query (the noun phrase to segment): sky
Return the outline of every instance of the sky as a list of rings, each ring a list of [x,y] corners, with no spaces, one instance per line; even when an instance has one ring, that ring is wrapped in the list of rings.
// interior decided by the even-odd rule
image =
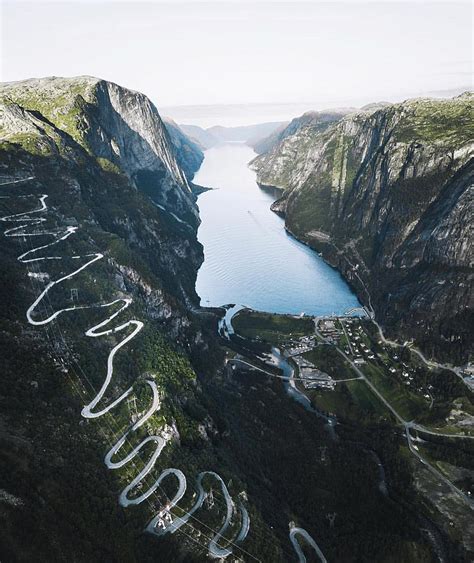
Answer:
[[[22,80],[29,77],[91,75],[107,79],[147,94],[160,109],[178,120],[208,125],[223,121],[251,122],[256,119],[275,120],[291,117],[305,110],[361,104],[380,100],[395,101],[418,95],[456,91],[472,87],[472,4],[468,2],[378,2],[339,1],[273,2],[267,1],[163,2],[68,0],[24,2],[20,0],[1,0],[1,34],[0,73],[2,81]]]

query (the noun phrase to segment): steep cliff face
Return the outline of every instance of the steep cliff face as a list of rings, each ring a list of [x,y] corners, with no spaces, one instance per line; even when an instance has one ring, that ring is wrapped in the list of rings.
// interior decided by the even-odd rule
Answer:
[[[260,183],[274,185],[284,189],[283,196],[272,208],[286,215],[287,228],[298,237],[317,248],[351,280],[363,300],[374,307],[377,315],[390,330],[404,338],[415,338],[430,354],[458,361],[465,361],[473,347],[469,331],[472,321],[473,240],[472,223],[473,144],[474,134],[472,126],[473,95],[467,94],[451,100],[414,100],[375,111],[350,115],[323,131],[303,127],[282,142],[268,155],[263,155],[254,161]]]
[[[249,142],[248,144],[253,147],[257,153],[263,155],[259,161],[259,167],[265,165],[272,166],[271,162],[276,153],[275,148],[287,138],[293,135],[300,129],[304,127],[311,127],[314,132],[320,131],[339,120],[347,114],[355,111],[354,108],[341,109],[337,109],[318,112],[314,111],[305,112],[302,116],[295,118],[289,123],[284,124],[270,135],[255,142]]]
[[[268,147],[268,151],[264,151],[251,162],[251,167],[259,172],[259,183],[284,190],[289,185],[293,185],[294,181],[292,177],[295,172],[294,166],[297,161],[303,163],[299,156],[305,151],[310,151],[310,147],[314,139],[332,125],[336,123],[349,113],[355,111],[348,108],[339,110],[316,112],[308,112],[299,117],[292,120],[285,129],[278,134],[274,140],[270,137],[263,140],[264,148]],[[306,167],[311,163],[305,163]]]
[[[199,168],[204,158],[204,155],[198,143],[189,138],[173,120],[169,118],[163,118],[172,143],[175,149],[177,162],[186,175],[189,182],[191,182],[195,173]]]
[[[147,432],[168,443],[167,456],[181,442],[203,446],[198,429],[200,422],[184,413],[184,403],[198,403],[196,370],[203,369],[199,358],[206,356],[208,370],[212,362],[205,325],[194,314],[199,302],[195,289],[196,272],[202,260],[202,249],[196,239],[197,210],[164,127],[153,105],[142,95],[93,79],[45,80],[2,86],[0,110],[1,258],[0,343],[3,383],[0,389],[0,496],[1,558],[51,560],[157,560],[156,542],[143,546],[138,538],[154,512],[147,503],[137,506],[132,521],[117,502],[118,495],[144,467],[141,460],[110,472],[103,461],[105,453],[139,416],[150,411],[151,384],[160,392],[159,410],[147,419]],[[112,409],[104,419],[84,416],[84,407],[98,395],[107,409],[133,390],[135,414],[125,400]],[[133,327],[143,327],[139,338],[116,355],[109,384],[107,378],[111,350],[134,336]],[[25,315],[36,299],[32,324]],[[94,326],[100,334],[86,334]]]
[[[148,193],[155,201],[195,226],[198,224],[198,212],[186,177],[176,160],[176,153],[166,128],[156,108],[145,95],[127,89],[110,82],[90,77],[72,78],[44,78],[0,85],[0,101],[9,106],[16,104],[34,115],[37,111],[44,121],[48,121],[69,136],[90,154],[97,158],[103,167],[111,169],[118,168],[130,178],[136,187]],[[34,143],[33,138],[18,137],[19,131],[15,128],[9,129],[4,126],[3,137],[7,140]]]

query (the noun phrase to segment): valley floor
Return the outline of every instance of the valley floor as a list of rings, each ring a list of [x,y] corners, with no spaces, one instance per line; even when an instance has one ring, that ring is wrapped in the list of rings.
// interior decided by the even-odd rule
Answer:
[[[243,309],[230,320],[238,339],[260,344],[250,355],[247,351],[229,359],[234,369],[249,369],[268,377],[286,380],[336,430],[349,425],[367,427],[369,423],[388,425],[401,431],[397,454],[408,461],[415,489],[427,500],[426,507],[430,516],[455,541],[461,541],[467,551],[474,551],[474,537],[470,523],[474,508],[474,410],[472,389],[453,370],[428,361],[416,351],[385,339],[379,325],[367,316],[344,316],[316,318],[274,315]],[[289,374],[275,369],[274,354],[265,353],[264,343],[277,348],[291,367]]]

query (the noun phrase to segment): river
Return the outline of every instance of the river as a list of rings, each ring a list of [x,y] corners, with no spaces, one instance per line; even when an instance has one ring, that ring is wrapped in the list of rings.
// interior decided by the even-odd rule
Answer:
[[[340,314],[360,305],[356,297],[340,274],[323,261],[319,255],[286,233],[283,220],[269,209],[275,197],[258,187],[255,173],[246,166],[256,154],[250,147],[239,143],[229,143],[207,150],[202,164],[193,182],[213,189],[200,195],[198,201],[202,223],[199,228],[198,239],[203,244],[205,259],[198,273],[197,290],[202,306],[218,306],[231,303],[236,303],[267,312],[317,315]]]

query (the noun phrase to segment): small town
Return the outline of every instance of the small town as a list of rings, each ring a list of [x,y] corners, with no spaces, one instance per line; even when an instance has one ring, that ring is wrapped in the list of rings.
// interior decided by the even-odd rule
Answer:
[[[315,318],[315,334],[292,338],[282,343],[282,347],[287,357],[291,358],[297,367],[302,384],[306,389],[320,389],[335,390],[336,382],[333,377],[321,369],[305,356],[317,346],[323,344],[338,347],[344,354],[348,362],[360,367],[372,363],[379,367],[383,367],[385,372],[393,378],[401,380],[406,387],[429,402],[433,401],[430,384],[424,385],[417,383],[414,369],[409,362],[403,360],[388,346],[383,346],[381,341],[373,342],[364,329],[361,317],[346,316]]]

